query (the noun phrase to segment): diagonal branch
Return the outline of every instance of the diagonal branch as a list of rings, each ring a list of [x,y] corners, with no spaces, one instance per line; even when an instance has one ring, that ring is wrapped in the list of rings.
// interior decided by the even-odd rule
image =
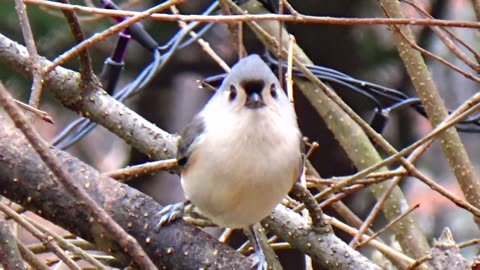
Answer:
[[[414,43],[413,34],[408,26],[396,26],[391,28],[399,53],[410,76],[420,99],[424,107],[432,126],[438,125],[443,119],[447,118],[448,114],[447,110],[434,82],[431,77],[427,67],[420,52],[411,47],[409,42],[405,42],[405,37]],[[441,146],[451,168],[468,202],[477,207],[480,207],[480,184],[474,170],[465,148],[455,128],[452,127],[439,135]],[[382,0],[380,2],[388,16],[403,18],[404,16],[398,1]],[[475,219],[476,223],[480,225],[480,219]]]

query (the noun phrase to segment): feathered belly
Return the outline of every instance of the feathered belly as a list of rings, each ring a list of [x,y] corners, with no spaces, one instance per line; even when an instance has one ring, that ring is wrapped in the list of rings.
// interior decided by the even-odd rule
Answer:
[[[218,225],[222,227],[239,228],[251,225],[266,217],[288,192],[297,178],[300,170],[300,150],[293,153],[287,153],[280,148],[264,152],[257,145],[256,149],[244,149],[239,148],[237,152],[232,149],[222,149],[217,143],[215,150],[210,153],[199,153],[190,157],[189,163],[197,168],[187,167],[182,174],[182,184],[186,196],[205,216]],[[235,151],[236,155],[229,155],[222,151]],[[258,150],[264,153],[256,155]],[[272,157],[267,161],[266,156]],[[202,155],[209,158],[200,158]]]

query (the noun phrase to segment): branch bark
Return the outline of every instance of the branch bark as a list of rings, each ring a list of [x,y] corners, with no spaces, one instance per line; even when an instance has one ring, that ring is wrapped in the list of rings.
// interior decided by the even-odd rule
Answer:
[[[113,217],[115,221],[139,242],[157,267],[171,269],[197,269],[202,267],[208,269],[249,269],[251,261],[197,228],[179,220],[165,227],[157,233],[153,231],[158,221],[154,214],[162,208],[152,199],[136,190],[107,177],[100,175],[98,171],[65,152],[55,149],[51,149],[61,162],[63,169],[69,171],[76,180],[78,185],[84,187],[86,192]],[[0,116],[0,186],[2,195],[22,205],[32,211],[93,243],[101,249],[111,253],[125,263],[130,263],[129,259],[111,239],[109,232],[98,226],[94,226],[97,222],[92,222],[92,218],[81,202],[74,199],[55,179],[23,136],[9,121]]]

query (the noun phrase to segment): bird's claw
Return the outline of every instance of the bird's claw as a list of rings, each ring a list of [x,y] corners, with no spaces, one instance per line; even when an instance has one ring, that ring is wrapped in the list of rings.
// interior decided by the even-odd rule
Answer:
[[[252,259],[252,268],[256,266],[256,270],[268,270],[268,265],[264,255],[263,252],[259,251],[261,252],[255,252]]]
[[[167,224],[183,216],[185,210],[186,202],[183,202],[179,203],[167,205],[160,210],[160,211],[155,214],[159,216],[159,219],[155,228],[155,231],[158,231],[165,224]]]

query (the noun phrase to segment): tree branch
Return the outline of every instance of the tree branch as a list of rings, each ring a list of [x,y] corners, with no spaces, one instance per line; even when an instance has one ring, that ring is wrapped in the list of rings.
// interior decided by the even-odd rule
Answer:
[[[137,240],[157,267],[171,269],[197,269],[203,267],[209,269],[249,269],[251,262],[246,258],[199,229],[180,220],[164,227],[157,233],[153,231],[157,223],[157,218],[154,214],[162,208],[151,198],[136,190],[105,176],[100,175],[96,170],[67,153],[56,149],[51,149],[61,163],[63,169],[71,173],[78,185],[85,187],[85,191],[123,228]],[[43,163],[39,163],[40,158],[23,136],[9,121],[0,116],[0,186],[2,195],[16,202],[83,238],[93,243],[99,248],[113,254],[123,262],[128,264],[128,259],[119,247],[113,240],[109,232],[103,231],[99,226],[93,226],[88,210],[61,186]]]

